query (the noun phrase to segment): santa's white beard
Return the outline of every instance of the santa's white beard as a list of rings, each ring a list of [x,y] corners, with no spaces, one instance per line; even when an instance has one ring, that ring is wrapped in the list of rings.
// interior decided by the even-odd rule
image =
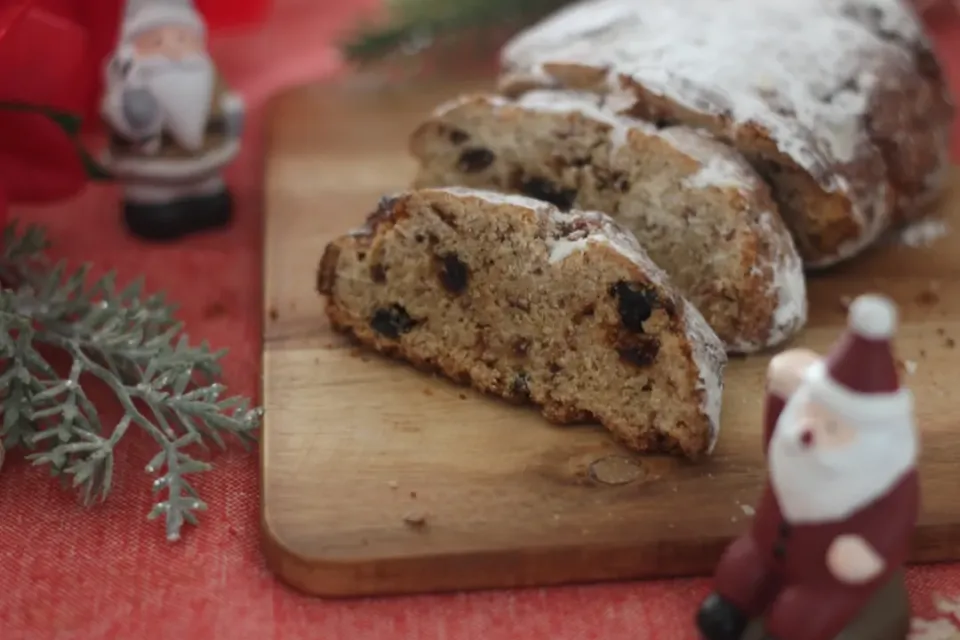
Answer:
[[[155,57],[138,62],[138,72],[144,85],[159,102],[163,115],[163,127],[177,143],[189,151],[197,151],[202,145],[210,113],[215,77],[213,61],[206,54],[198,54],[179,60]]]
[[[798,415],[812,394],[808,384],[803,386],[791,397],[778,420],[769,450],[769,471],[771,483],[783,515],[789,522],[799,524],[841,521],[886,494],[904,474],[914,467],[917,450],[911,403],[906,399],[904,410],[881,416],[869,405],[869,398],[862,399],[865,416],[858,417],[858,406],[845,406],[843,413],[846,422],[857,429],[857,436],[852,442],[835,449],[823,449],[816,446],[804,447],[801,441],[802,428]]]

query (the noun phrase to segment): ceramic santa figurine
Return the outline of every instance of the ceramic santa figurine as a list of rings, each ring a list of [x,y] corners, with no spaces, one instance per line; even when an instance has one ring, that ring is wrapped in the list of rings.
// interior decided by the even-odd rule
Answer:
[[[887,298],[865,294],[851,304],[847,330],[824,358],[805,350],[790,350],[775,357],[770,364],[763,438],[768,462],[768,480],[751,529],[728,547],[717,568],[714,591],[702,604],[695,623],[706,640],[738,640],[749,637],[784,640],[882,640],[905,637],[910,623],[901,569],[908,555],[911,535],[918,517],[919,489],[916,465],[918,445],[912,393],[900,387],[891,343],[896,327],[896,308]]]
[[[238,155],[244,115],[243,101],[226,87],[206,49],[205,23],[189,0],[130,0],[121,26],[120,41],[106,67],[105,90],[101,112],[112,134],[103,163],[124,186],[124,219],[129,230],[142,237],[155,240],[170,239],[230,222],[233,202],[222,178],[222,170]]]

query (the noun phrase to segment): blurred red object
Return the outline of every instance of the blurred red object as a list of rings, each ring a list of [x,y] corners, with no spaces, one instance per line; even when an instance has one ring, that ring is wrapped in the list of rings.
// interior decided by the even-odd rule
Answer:
[[[261,24],[265,21],[271,4],[271,0],[196,0],[196,7],[204,16],[210,29],[216,31],[228,28],[250,27]]]
[[[98,102],[101,86],[102,64],[115,45],[125,0],[0,0],[0,195],[0,225],[5,221],[6,202],[47,202],[69,197],[81,190],[88,180],[75,137],[82,122],[88,131],[98,128]],[[210,31],[254,25],[265,19],[270,0],[198,0],[197,7],[206,17]]]
[[[69,196],[80,190],[88,180],[73,140],[64,129],[65,120],[56,121],[50,114],[78,114],[83,108],[89,87],[85,64],[89,54],[89,44],[86,30],[61,11],[64,0],[0,0],[0,188],[9,202],[43,202]]]

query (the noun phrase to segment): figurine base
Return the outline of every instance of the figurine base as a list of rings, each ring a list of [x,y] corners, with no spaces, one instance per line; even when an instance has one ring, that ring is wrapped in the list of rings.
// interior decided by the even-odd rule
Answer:
[[[854,621],[833,640],[906,640],[910,627],[910,610],[909,599],[905,583],[905,575],[902,569],[895,573],[889,582],[875,594],[872,600]],[[753,622],[740,640],[765,640],[762,618]],[[815,616],[815,612],[810,613]]]
[[[123,216],[126,228],[134,235],[150,241],[168,241],[178,239],[191,234],[227,226],[232,219],[233,209],[233,200],[229,191],[224,190],[214,194],[187,198],[164,203],[148,204],[128,202],[124,205]]]

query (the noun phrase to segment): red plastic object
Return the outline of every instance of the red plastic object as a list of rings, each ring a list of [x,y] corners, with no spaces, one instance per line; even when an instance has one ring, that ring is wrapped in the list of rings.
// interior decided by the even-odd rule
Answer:
[[[61,126],[42,113],[15,110],[17,106],[53,109],[60,112],[79,113],[89,90],[89,74],[84,72],[89,46],[86,32],[80,25],[36,0],[0,0],[0,108],[0,187],[9,201],[42,202],[69,196],[79,191],[88,180],[74,143]]]
[[[11,110],[10,105],[28,105],[83,117],[87,130],[96,128],[103,62],[115,46],[125,0],[0,0],[0,189],[9,201],[43,202],[68,197],[82,189],[87,180],[75,143],[58,123],[40,113]],[[255,25],[265,19],[270,0],[198,0],[197,8],[204,15],[210,30]]]
[[[206,19],[209,29],[215,31],[227,28],[250,27],[261,24],[265,21],[271,4],[271,0],[196,0],[196,6]]]

